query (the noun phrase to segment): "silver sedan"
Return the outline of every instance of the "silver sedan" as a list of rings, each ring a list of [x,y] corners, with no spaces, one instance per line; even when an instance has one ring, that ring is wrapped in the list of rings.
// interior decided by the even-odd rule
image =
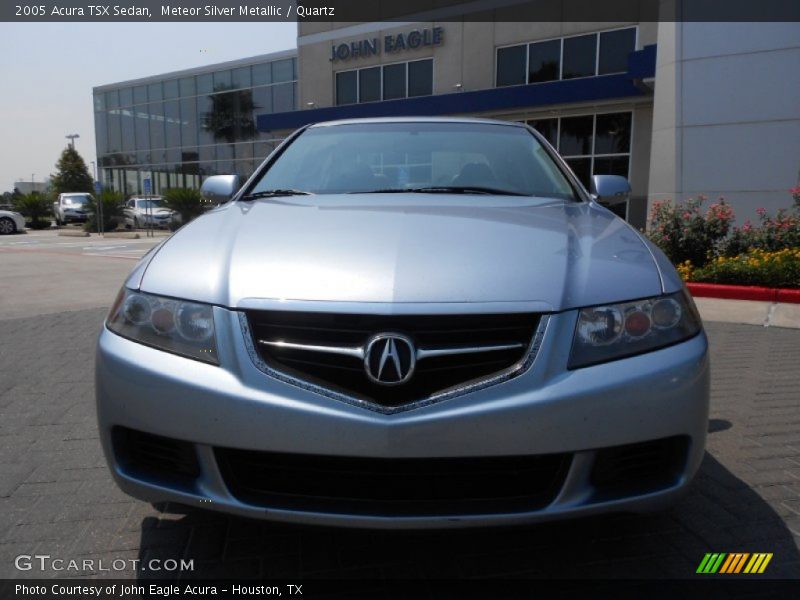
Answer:
[[[674,268],[657,248],[598,202],[623,197],[631,189],[621,177],[595,176],[590,194],[542,137],[526,125],[488,120],[403,118],[342,121],[313,125],[292,134],[239,190],[235,176],[209,177],[202,190],[210,201],[230,200],[179,230],[141,260],[122,287],[99,337],[96,367],[97,410],[103,447],[116,483],[128,494],[152,502],[169,501],[272,520],[359,527],[410,528],[513,524],[615,511],[649,511],[667,506],[688,487],[703,458],[709,399],[708,345],[698,313]]]

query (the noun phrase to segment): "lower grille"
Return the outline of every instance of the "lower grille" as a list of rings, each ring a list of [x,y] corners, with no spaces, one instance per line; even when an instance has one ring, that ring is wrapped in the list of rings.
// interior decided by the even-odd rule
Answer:
[[[385,516],[417,516],[470,515],[524,512],[540,509],[552,502],[562,485],[571,461],[570,454],[466,458],[413,458],[393,459],[286,454],[217,448],[215,453],[224,480],[231,494],[243,503],[267,508],[326,513]]]
[[[191,489],[200,473],[199,465],[193,443],[186,442],[122,427],[115,427],[112,432],[112,441],[115,455],[122,469],[132,477],[183,488]]]
[[[618,496],[652,492],[674,485],[685,466],[688,452],[689,438],[684,436],[668,438],[640,443],[601,449],[597,453],[591,475],[591,483],[601,496]]]
[[[301,380],[384,407],[398,407],[485,379],[517,365],[526,357],[541,315],[528,313],[461,315],[370,315],[281,311],[247,311],[247,317],[256,350],[269,367]],[[491,349],[467,353],[430,356],[417,360],[413,375],[407,382],[389,386],[376,383],[366,375],[363,356],[317,351],[321,347],[364,349],[372,336],[387,332],[397,333],[409,339],[417,350],[458,349],[470,348]]]

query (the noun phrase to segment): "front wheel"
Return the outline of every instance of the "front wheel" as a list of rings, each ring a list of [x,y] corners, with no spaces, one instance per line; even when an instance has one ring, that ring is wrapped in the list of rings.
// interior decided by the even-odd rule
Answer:
[[[6,235],[7,234],[12,234],[16,232],[16,226],[15,222],[11,219],[7,217],[2,217],[0,220],[0,234]]]

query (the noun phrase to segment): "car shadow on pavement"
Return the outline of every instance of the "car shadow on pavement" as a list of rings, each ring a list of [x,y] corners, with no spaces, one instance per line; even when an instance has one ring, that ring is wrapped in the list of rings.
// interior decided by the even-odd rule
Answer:
[[[692,578],[706,552],[769,552],[775,554],[763,577],[800,578],[800,556],[795,539],[782,518],[767,501],[706,452],[700,471],[689,492],[669,511],[643,515],[610,515],[520,527],[411,532],[340,529],[286,525],[232,517],[186,507],[168,506],[164,515],[143,519],[139,559],[145,564],[152,559],[193,560],[193,570],[180,572],[139,572],[140,579],[171,577],[177,579],[208,578],[294,578],[435,579],[487,577],[572,578]]]

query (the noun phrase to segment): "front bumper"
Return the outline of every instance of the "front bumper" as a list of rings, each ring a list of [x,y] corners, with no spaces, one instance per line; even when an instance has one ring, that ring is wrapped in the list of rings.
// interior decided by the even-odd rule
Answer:
[[[78,222],[83,223],[88,221],[89,215],[86,213],[79,213],[65,212],[64,214],[63,221],[68,223],[73,222]]]
[[[564,370],[577,314],[573,311],[552,316],[533,366],[523,375],[495,386],[402,413],[387,415],[330,399],[274,379],[256,368],[246,349],[237,313],[216,307],[219,367],[175,356],[126,340],[104,329],[98,343],[96,376],[97,404],[101,438],[108,463],[119,486],[130,495],[152,502],[174,501],[245,516],[284,521],[358,527],[411,528],[514,524],[614,511],[648,511],[668,505],[687,487],[703,458],[708,413],[709,367],[704,333],[681,344],[628,359],[572,371]],[[569,455],[568,467],[551,500],[533,510],[446,514],[446,510],[429,515],[287,509],[243,500],[232,492],[218,460],[219,449],[237,449],[294,455],[393,459]],[[676,472],[653,488],[602,494],[593,482],[593,469],[603,449],[671,438],[685,440],[685,453]],[[149,476],[130,469],[113,444],[114,433],[119,427],[188,442],[200,469],[189,484]]]
[[[143,216],[139,216],[138,220],[141,226],[146,227],[169,228],[173,221],[171,217],[162,218]]]

